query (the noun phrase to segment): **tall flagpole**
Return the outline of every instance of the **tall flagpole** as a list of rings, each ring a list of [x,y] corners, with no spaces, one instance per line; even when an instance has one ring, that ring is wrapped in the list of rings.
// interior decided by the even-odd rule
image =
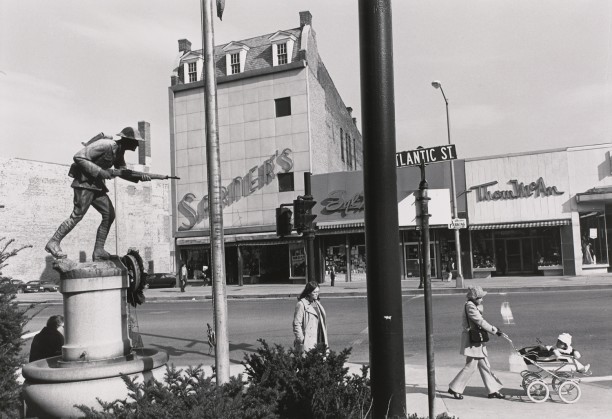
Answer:
[[[230,375],[229,366],[229,347],[227,306],[225,285],[226,281],[224,244],[223,213],[221,190],[220,152],[219,147],[216,79],[214,57],[214,33],[212,0],[201,0],[202,16],[202,45],[204,57],[204,83],[205,93],[204,98],[206,126],[206,147],[210,238],[212,256],[213,296],[214,319],[216,338],[216,345],[215,360],[217,385],[221,385],[229,382]]]

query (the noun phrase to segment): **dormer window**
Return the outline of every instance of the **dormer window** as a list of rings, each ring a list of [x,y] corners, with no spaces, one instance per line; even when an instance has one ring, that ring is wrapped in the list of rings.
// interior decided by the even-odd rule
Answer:
[[[283,43],[281,44],[277,44],[277,55],[278,65],[288,64],[287,49],[287,43]]]
[[[246,58],[249,47],[241,43],[235,42],[231,42],[222,49],[226,54],[226,75],[230,75],[242,73],[245,71]]]
[[[291,63],[292,53],[294,44],[297,39],[294,35],[288,32],[282,31],[278,31],[269,38],[272,45],[272,52],[273,66],[283,65],[286,64]]]
[[[235,54],[230,54],[231,68],[231,74],[235,74],[240,73],[240,54],[238,53],[233,53]]]
[[[195,62],[192,62],[188,63],[188,77],[189,83],[196,82],[197,80],[197,63]]]

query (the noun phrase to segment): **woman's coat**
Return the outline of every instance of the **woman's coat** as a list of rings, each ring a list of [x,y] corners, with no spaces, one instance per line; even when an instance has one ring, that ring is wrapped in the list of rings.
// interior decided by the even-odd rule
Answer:
[[[295,337],[295,347],[300,350],[307,351],[316,347],[317,343],[317,335],[319,320],[322,324],[325,345],[328,345],[327,331],[326,326],[326,316],[324,308],[320,303],[318,304],[321,314],[321,318],[319,318],[317,311],[311,302],[307,298],[300,299],[296,306],[293,323],[293,329]]]
[[[484,358],[488,356],[485,344],[472,344],[470,341],[469,334],[470,324],[465,314],[470,318],[472,326],[477,325],[481,327],[489,333],[494,334],[497,332],[497,328],[488,323],[482,316],[483,305],[476,306],[475,302],[467,301],[464,307],[464,311],[462,317],[462,325],[461,346],[460,353],[463,355],[475,358]]]

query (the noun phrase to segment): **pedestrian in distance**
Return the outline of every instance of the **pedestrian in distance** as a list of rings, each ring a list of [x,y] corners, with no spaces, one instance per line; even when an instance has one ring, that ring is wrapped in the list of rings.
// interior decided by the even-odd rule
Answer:
[[[61,355],[62,346],[65,344],[63,332],[64,328],[64,317],[60,315],[54,315],[48,319],[45,327],[37,334],[35,336],[32,342],[29,358],[29,362],[35,361]]]
[[[60,247],[60,242],[83,218],[90,207],[94,207],[103,217],[98,228],[92,257],[93,261],[110,259],[110,254],[103,249],[112,224],[115,218],[115,211],[112,203],[106,192],[110,192],[104,181],[111,179],[116,176],[113,166],[118,170],[127,169],[124,155],[126,151],[135,151],[138,146],[144,142],[138,131],[131,127],[126,127],[118,135],[119,139],[115,140],[101,133],[86,143],[84,148],[74,155],[73,162],[68,175],[74,179],[71,185],[74,191],[73,210],[69,217],[60,225],[44,249],[57,259],[63,259],[67,257]],[[128,179],[133,182],[152,180],[149,175],[142,174],[136,179]]]
[[[335,278],[336,276],[335,271],[333,265],[330,270],[330,272],[331,286],[334,287],[335,283]]]
[[[506,397],[500,391],[503,385],[499,379],[494,375],[489,362],[487,350],[485,342],[475,342],[470,336],[470,329],[476,329],[480,328],[489,333],[495,334],[498,336],[505,336],[500,329],[487,322],[483,317],[483,298],[487,293],[479,286],[468,287],[467,298],[462,315],[462,325],[461,346],[460,353],[466,357],[466,362],[463,368],[451,382],[449,385],[449,393],[456,399],[464,399],[462,394],[477,366],[488,393],[488,398],[493,398],[502,399]]]
[[[310,281],[306,285],[299,297],[296,305],[293,322],[293,330],[295,338],[294,342],[294,346],[297,351],[302,352],[308,351],[315,348],[319,344],[323,344],[328,347],[328,342],[325,311],[319,300],[320,287],[316,281]]]
[[[185,292],[185,288],[187,284],[188,269],[187,268],[186,264],[183,264],[180,271],[180,282],[181,292]]]

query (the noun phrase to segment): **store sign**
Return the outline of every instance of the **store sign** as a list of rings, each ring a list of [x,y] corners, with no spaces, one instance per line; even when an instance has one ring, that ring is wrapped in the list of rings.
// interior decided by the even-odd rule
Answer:
[[[365,204],[363,192],[359,192],[349,197],[346,196],[347,192],[344,190],[336,190],[329,193],[327,197],[321,201],[322,208],[321,214],[327,215],[337,213],[346,218],[347,213],[356,213],[363,212],[365,208],[364,204]]]
[[[292,149],[286,148],[281,152],[277,151],[260,165],[252,167],[245,175],[234,178],[229,185],[221,188],[221,199],[223,208],[229,206],[243,198],[248,196],[271,183],[275,179],[277,171],[289,172],[293,167],[293,161],[290,155]],[[208,218],[208,195],[206,195],[200,200],[198,204],[194,204],[197,198],[194,193],[188,191],[177,205],[179,213],[183,215],[188,221],[177,228],[180,231],[186,231],[192,229],[195,225]],[[277,164],[281,170],[277,170]]]
[[[455,145],[450,145],[440,146],[429,148],[420,148],[413,150],[396,153],[396,167],[417,166],[423,164],[427,164],[440,162],[457,159]]]
[[[489,188],[499,183],[494,181],[470,187],[470,189],[476,192],[476,202],[487,201],[508,200],[533,197],[546,197],[565,194],[563,192],[558,190],[556,186],[547,187],[542,177],[533,182],[526,184],[517,182],[519,180],[511,180],[507,182],[512,186],[512,190],[502,190],[490,191]]]
[[[448,228],[451,229],[463,229],[467,228],[467,220],[463,218],[456,218],[452,219],[450,224],[448,224]]]

